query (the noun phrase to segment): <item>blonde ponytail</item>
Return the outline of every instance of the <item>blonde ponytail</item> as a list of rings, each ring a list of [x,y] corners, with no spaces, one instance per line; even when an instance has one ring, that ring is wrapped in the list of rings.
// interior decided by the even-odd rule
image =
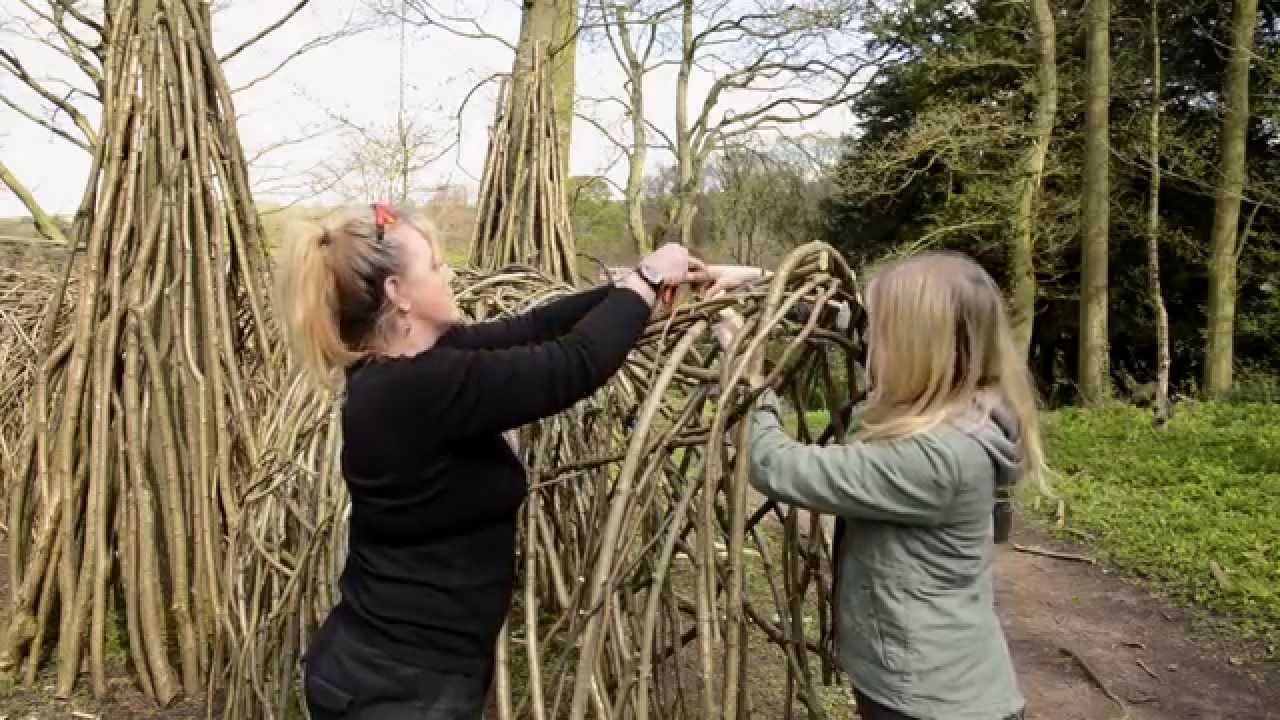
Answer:
[[[337,280],[329,257],[333,248],[332,231],[322,225],[308,224],[294,230],[286,244],[279,280],[280,306],[291,345],[301,366],[324,384],[332,383],[334,371],[355,362],[359,357],[342,339],[338,321],[339,316]]]
[[[309,223],[298,226],[288,233],[278,277],[279,304],[291,347],[300,365],[324,385],[333,385],[336,372],[354,364],[374,350],[388,312],[383,283],[401,267],[401,251],[392,236],[407,227],[434,242],[407,214],[395,211],[402,221],[390,226],[380,238],[377,233],[373,213],[369,207],[338,211],[319,224]]]

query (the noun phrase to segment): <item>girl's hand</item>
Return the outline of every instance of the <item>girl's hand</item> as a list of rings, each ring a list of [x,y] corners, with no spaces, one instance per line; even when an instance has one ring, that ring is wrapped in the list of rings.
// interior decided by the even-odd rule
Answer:
[[[703,297],[709,299],[724,293],[732,291],[744,284],[764,277],[765,273],[762,269],[754,267],[738,265],[709,265],[701,272],[694,273],[690,277],[690,282],[696,285],[707,286],[702,289]]]
[[[727,351],[731,348],[745,325],[744,319],[735,311],[731,309],[724,309],[719,312],[721,319],[713,328],[713,333],[722,350]]]

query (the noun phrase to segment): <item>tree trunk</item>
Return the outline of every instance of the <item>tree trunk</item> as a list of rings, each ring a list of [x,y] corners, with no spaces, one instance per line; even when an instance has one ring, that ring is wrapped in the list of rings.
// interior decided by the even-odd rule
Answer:
[[[517,100],[514,105],[518,113],[524,107],[529,85],[526,77],[532,68],[533,52],[544,52],[549,59],[548,72],[559,139],[560,175],[568,178],[568,165],[575,93],[576,65],[576,44],[578,0],[524,0],[522,27],[518,45],[513,90]],[[523,124],[523,114],[518,114],[512,125],[518,130]]]
[[[1207,346],[1204,383],[1206,392],[1212,397],[1221,396],[1231,389],[1233,378],[1233,342],[1237,276],[1236,246],[1246,167],[1246,137],[1249,115],[1249,72],[1257,21],[1257,0],[1238,0],[1234,5],[1230,62],[1224,78],[1223,99],[1225,106],[1221,144],[1221,182],[1217,192],[1209,275]]]
[[[614,8],[615,23],[626,62],[629,87],[629,109],[632,133],[632,148],[628,159],[629,169],[624,201],[627,217],[627,228],[628,240],[639,256],[644,256],[653,251],[653,245],[644,223],[642,194],[647,153],[647,132],[644,99],[644,71],[643,60],[638,56],[632,39],[631,28],[625,7],[620,5]]]
[[[576,77],[576,55],[578,24],[578,0],[558,0],[553,26],[552,43],[553,53],[549,70],[557,132],[559,136],[560,166],[560,175],[565,178],[570,177],[569,164],[571,149],[571,138],[575,107]]]
[[[1110,62],[1109,42],[1110,0],[1089,0],[1087,24],[1087,91],[1083,212],[1084,217],[1080,309],[1079,390],[1086,405],[1097,405],[1108,395],[1108,242],[1109,220],[1109,134]]]
[[[1028,355],[1033,331],[1037,285],[1034,268],[1034,222],[1036,203],[1042,184],[1049,148],[1055,124],[1059,92],[1056,65],[1056,24],[1049,0],[1031,0],[1038,44],[1038,90],[1037,105],[1033,126],[1033,143],[1026,158],[1026,176],[1020,196],[1017,224],[1011,255],[1013,278],[1013,330],[1018,347],[1024,357]]]
[[[1170,353],[1168,316],[1161,289],[1159,254],[1159,235],[1160,227],[1159,204],[1162,177],[1160,163],[1161,157],[1162,68],[1159,15],[1159,0],[1151,0],[1152,80],[1151,146],[1150,153],[1151,173],[1148,224],[1148,270],[1152,307],[1157,333],[1157,377],[1153,407],[1157,426],[1163,427],[1169,419],[1169,383],[1171,359]]]
[[[677,192],[668,213],[665,240],[679,242],[687,247],[692,246],[692,228],[697,209],[697,183],[695,183],[693,166],[695,157],[692,134],[688,118],[688,97],[695,40],[693,18],[695,10],[693,0],[684,0],[682,4],[682,57],[677,78],[676,101],[676,149],[679,183]]]

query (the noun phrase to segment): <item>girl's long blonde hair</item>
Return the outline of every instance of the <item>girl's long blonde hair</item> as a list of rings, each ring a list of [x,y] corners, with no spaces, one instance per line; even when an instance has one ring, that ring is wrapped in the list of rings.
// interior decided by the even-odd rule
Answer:
[[[384,291],[386,279],[402,269],[402,255],[398,241],[407,230],[416,232],[428,241],[439,258],[442,251],[437,231],[425,216],[397,208],[390,208],[396,221],[385,226],[382,238],[378,240],[374,209],[368,206],[337,210],[319,223],[301,223],[289,232],[277,277],[281,314],[290,343],[301,365],[323,383],[331,384],[336,370],[348,367],[376,350],[385,333],[389,310]]]
[[[1027,363],[1015,346],[1003,297],[992,277],[972,259],[958,254],[932,252],[897,261],[874,273],[866,289],[869,396],[858,439],[869,441],[907,437],[928,431],[945,421],[984,418],[997,411],[1016,415],[1023,476],[1047,492],[1045,461],[1041,442],[1036,394]]]

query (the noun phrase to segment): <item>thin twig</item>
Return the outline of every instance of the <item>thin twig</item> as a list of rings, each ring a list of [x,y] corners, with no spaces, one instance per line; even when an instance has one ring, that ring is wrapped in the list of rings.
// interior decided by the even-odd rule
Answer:
[[[1083,555],[1053,551],[1035,546],[1027,546],[1014,543],[1013,547],[1016,551],[1068,561],[1079,562],[1095,565],[1097,564],[1097,560],[1091,557]]]
[[[1083,670],[1088,678],[1113,702],[1121,709],[1122,715],[1118,720],[1127,720],[1129,716],[1129,710],[1127,704],[1118,696],[1110,688],[1093,669],[1086,660],[1073,650],[1066,647],[1060,647],[1060,652],[1069,657]]]

